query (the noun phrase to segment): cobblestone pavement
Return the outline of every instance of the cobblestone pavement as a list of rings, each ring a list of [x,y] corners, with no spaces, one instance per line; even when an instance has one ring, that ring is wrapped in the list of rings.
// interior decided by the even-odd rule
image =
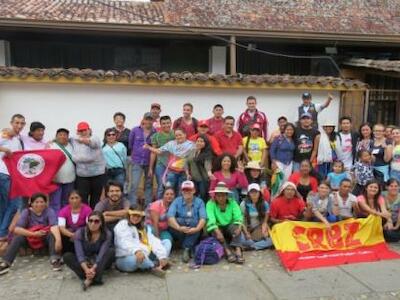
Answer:
[[[205,266],[200,269],[190,269],[188,265],[180,262],[179,254],[175,253],[172,258],[174,265],[168,272],[165,279],[159,279],[147,273],[124,274],[112,269],[105,275],[105,285],[90,288],[87,292],[82,292],[76,276],[66,267],[60,272],[52,272],[47,257],[27,256],[17,258],[9,273],[0,278],[0,291],[3,299],[11,300],[16,299],[71,299],[75,300],[82,299],[186,299],[265,299],[400,299],[400,260],[396,260],[358,264],[288,273],[281,266],[273,250],[255,252],[245,252],[246,262],[243,266],[230,264],[224,261],[215,266]],[[400,244],[391,246],[400,252]]]

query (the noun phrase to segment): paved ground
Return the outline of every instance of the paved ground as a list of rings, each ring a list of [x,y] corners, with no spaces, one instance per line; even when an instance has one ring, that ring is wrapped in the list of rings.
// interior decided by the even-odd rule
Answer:
[[[71,300],[88,299],[143,299],[147,300],[158,299],[180,299],[184,300],[197,299],[232,299],[350,299],[400,299],[400,260],[382,261],[383,262],[358,264],[288,273],[281,267],[273,250],[257,252],[245,252],[246,264],[242,266],[234,265],[223,262],[214,266],[204,267],[199,270],[189,269],[187,265],[180,263],[178,255],[173,257],[175,265],[168,273],[165,279],[156,278],[147,273],[125,274],[112,270],[105,277],[105,286],[93,287],[85,293],[81,291],[80,284],[76,277],[66,268],[61,272],[53,272],[50,268],[46,257],[19,257],[11,270],[7,275],[0,277],[0,291],[1,299],[13,300],[44,299],[58,300],[67,299]],[[400,244],[392,247],[400,252]]]

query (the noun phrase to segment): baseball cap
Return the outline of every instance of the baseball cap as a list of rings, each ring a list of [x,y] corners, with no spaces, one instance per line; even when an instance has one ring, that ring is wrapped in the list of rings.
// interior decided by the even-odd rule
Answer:
[[[151,106],[151,108],[156,108],[154,107],[161,109],[161,105],[158,103],[152,103]]]
[[[305,92],[302,94],[302,98],[304,99],[308,99],[312,97],[311,93],[307,92]]]
[[[153,119],[153,117],[151,113],[150,112],[146,112],[143,116],[143,120],[148,119],[154,120]]]
[[[256,123],[252,124],[254,125],[251,125],[250,129],[256,129],[261,130],[261,128],[260,124]]]
[[[301,115],[300,119],[307,118],[312,118],[311,114],[307,112],[306,112],[302,114]]]
[[[41,122],[39,122],[35,121],[37,122],[32,122],[30,126],[30,132],[32,132],[38,129],[45,129],[44,123],[43,125]]]
[[[253,183],[249,185],[247,189],[248,191],[249,192],[253,190],[260,191],[261,191],[260,185],[256,183]]]
[[[83,121],[79,123],[78,123],[77,127],[77,131],[81,131],[90,129],[90,127],[88,123],[84,121]]]
[[[181,189],[184,190],[191,190],[195,189],[195,186],[193,182],[189,180],[185,181],[184,181],[181,186]]]
[[[207,121],[206,120],[202,120],[198,122],[198,126],[201,127],[209,127],[209,125]]]

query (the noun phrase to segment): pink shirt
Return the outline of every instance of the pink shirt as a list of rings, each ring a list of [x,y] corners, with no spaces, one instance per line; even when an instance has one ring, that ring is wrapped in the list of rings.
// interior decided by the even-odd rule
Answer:
[[[357,197],[357,202],[361,202],[366,203],[366,200],[364,196],[362,195],[361,195]],[[378,199],[378,203],[379,205],[383,205],[385,202],[384,198],[381,195]]]
[[[214,117],[207,120],[209,128],[208,134],[213,135],[217,132],[221,130],[222,130],[223,125],[224,121],[224,118],[219,119],[215,119]]]
[[[82,204],[77,222],[75,224],[72,219],[72,214],[70,205],[68,203],[68,205],[61,209],[58,215],[59,219],[62,218],[66,220],[66,222],[65,227],[70,230],[74,232],[80,228],[85,226],[86,225],[86,221],[92,210],[88,205],[84,204]]]
[[[159,220],[158,227],[159,231],[162,231],[167,230],[168,226],[167,213],[167,209],[164,205],[163,200],[157,200],[149,205],[148,209],[149,213],[146,223],[153,226],[152,221],[150,215],[150,211],[152,211],[158,214],[159,216]]]
[[[239,187],[243,189],[247,189],[248,185],[248,181],[244,173],[242,172],[237,171],[233,172],[229,178],[225,178],[221,171],[218,171],[213,174],[215,178],[215,179],[211,181],[210,186],[210,191],[214,190],[217,185],[217,183],[221,181],[225,183],[227,187],[231,190],[236,188]]]
[[[45,149],[46,147],[47,143],[43,138],[41,141],[37,141],[31,137],[29,136],[21,136],[21,140],[22,140],[24,146],[24,150],[38,150]]]

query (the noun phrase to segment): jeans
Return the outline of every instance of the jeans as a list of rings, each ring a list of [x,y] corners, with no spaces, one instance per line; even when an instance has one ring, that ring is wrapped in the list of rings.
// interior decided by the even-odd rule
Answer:
[[[328,173],[331,172],[331,163],[327,162],[323,163],[318,165],[318,174],[322,177],[320,178],[324,179],[326,178]]]
[[[163,177],[166,169],[166,166],[157,163],[155,169],[155,174],[157,185],[157,199],[161,199],[163,195],[164,189]]]
[[[63,207],[68,204],[68,196],[70,192],[74,189],[74,183],[72,182],[73,183],[59,184],[59,185],[57,190],[53,192],[50,196],[50,203],[49,205],[55,212],[58,215],[59,210]]]
[[[82,197],[82,201],[87,204],[90,203],[90,206],[93,210],[96,205],[100,199],[103,189],[105,182],[106,174],[96,176],[88,177],[84,177],[76,176],[76,187]]]
[[[129,256],[121,257],[117,257],[116,260],[116,268],[119,270],[123,272],[134,272],[138,269],[143,270],[148,270],[154,268],[155,266],[154,262],[150,260],[146,255],[144,259],[141,263],[137,263],[137,259],[135,255],[131,255]]]
[[[102,283],[102,277],[104,270],[110,269],[114,260],[115,253],[113,248],[109,248],[105,253],[103,257],[97,265],[96,274],[93,280],[96,283]],[[63,256],[64,263],[82,280],[86,279],[85,273],[77,259],[75,254],[71,252],[66,252]]]
[[[185,172],[181,172],[179,173],[172,171],[168,171],[166,181],[166,185],[168,185],[174,188],[176,195],[181,195],[181,189],[180,189],[182,182],[186,180],[186,176]]]
[[[230,225],[224,226],[220,226],[219,229],[223,235],[225,239],[225,242],[228,243],[229,241],[229,245],[233,247],[243,247],[246,241],[243,232],[241,231],[239,235],[235,236],[234,235],[235,232],[239,226],[240,225],[231,224]]]
[[[3,261],[10,265],[12,264],[16,257],[20,248],[28,246],[27,238],[25,236],[19,235],[14,235],[14,236],[4,256],[3,257]],[[45,239],[45,241],[48,247],[50,256],[50,261],[53,261],[59,259],[60,257],[55,251],[55,239],[52,233],[48,233],[48,234]]]
[[[201,232],[197,232],[193,234],[186,234],[178,231],[172,228],[169,229],[169,230],[173,238],[179,242],[182,246],[182,248],[186,249],[190,249],[193,250],[195,245],[196,245],[200,237]]]
[[[400,240],[400,230],[383,230],[384,237],[386,242],[399,242]]]
[[[300,163],[299,162],[295,162],[294,160],[293,165],[293,172],[299,171],[300,167]]]
[[[2,173],[0,173],[0,225],[4,217],[6,210],[9,196],[10,184],[10,176]]]
[[[249,240],[245,240],[243,244],[246,248],[250,248],[256,250],[261,250],[269,248],[273,245],[272,241],[270,238],[266,238],[258,241],[254,241],[250,239]]]
[[[22,209],[23,207],[24,202],[22,197],[18,197],[13,199],[8,199],[6,208],[2,219],[0,225],[0,238],[6,237],[8,234],[8,228],[10,225],[14,216],[17,212],[17,211]]]
[[[135,163],[133,163],[132,168],[132,187],[128,197],[132,205],[138,204],[137,203],[137,193],[143,173],[145,178],[144,189],[145,203],[145,207],[147,207],[152,201],[152,191],[153,179],[148,177],[149,166],[140,165]]]
[[[115,181],[119,182],[122,186],[124,186],[126,177],[126,173],[125,169],[121,168],[114,168],[112,169],[108,169],[106,173],[107,178],[106,181]]]
[[[393,178],[400,182],[400,171],[395,170],[391,169],[390,176],[390,178]]]
[[[196,191],[198,196],[199,197],[205,202],[209,200],[208,194],[209,188],[209,181],[194,181],[196,187]]]
[[[173,238],[171,234],[168,230],[164,230],[159,233],[160,234],[159,238],[167,253],[167,257],[169,257],[170,254],[172,249],[172,244]],[[147,225],[147,230],[150,232],[154,233],[153,226],[151,225]]]

